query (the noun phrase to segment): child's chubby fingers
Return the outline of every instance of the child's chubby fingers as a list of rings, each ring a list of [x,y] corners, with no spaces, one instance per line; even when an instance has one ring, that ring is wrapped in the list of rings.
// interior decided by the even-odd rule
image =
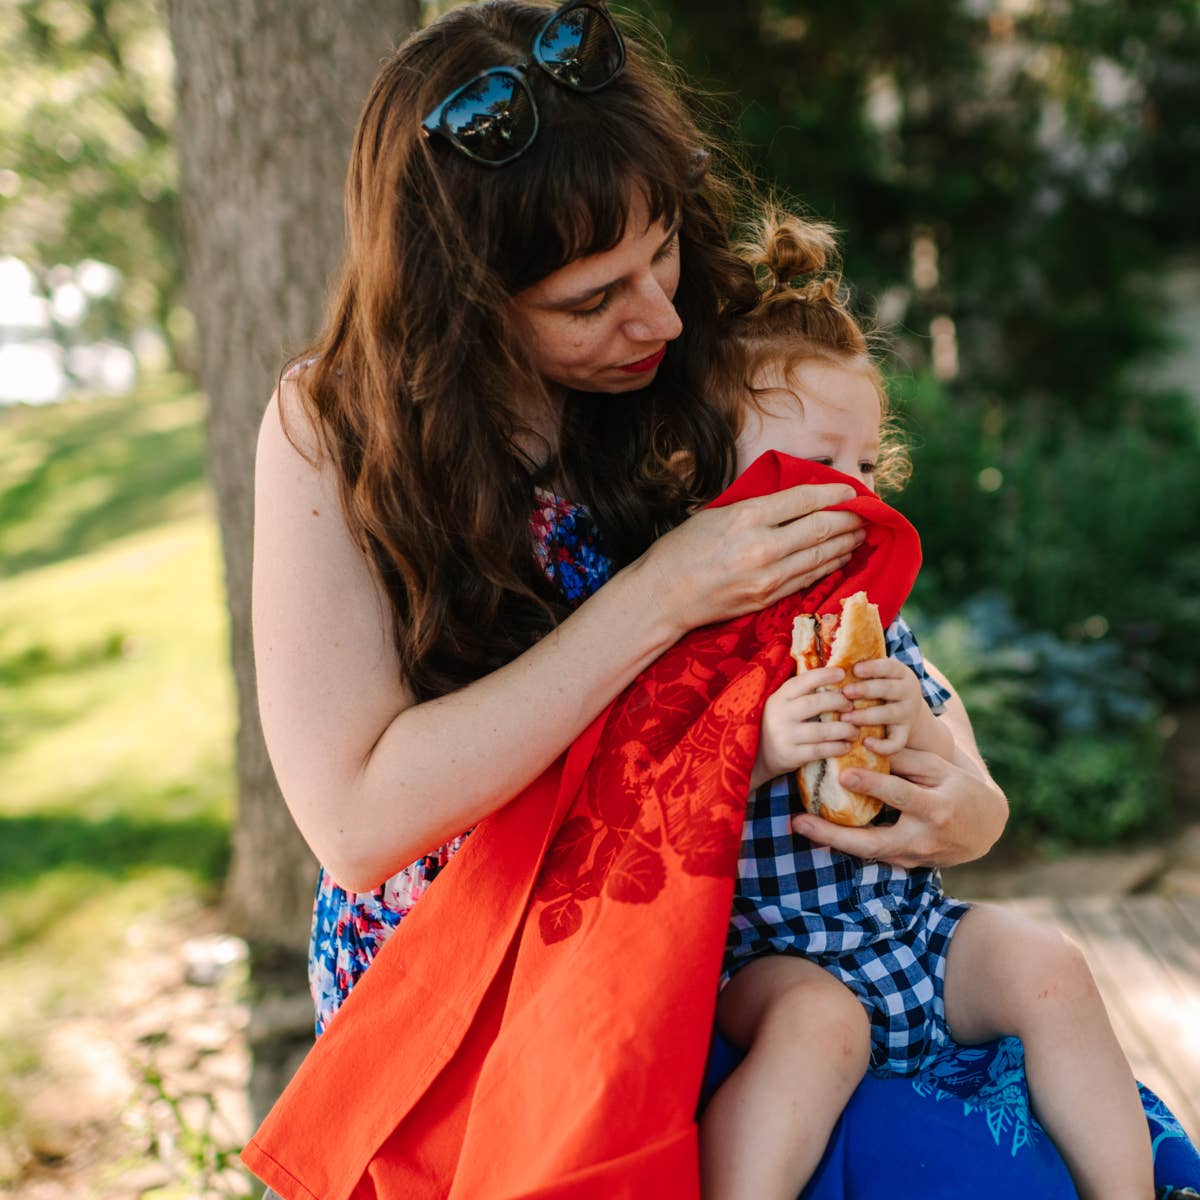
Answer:
[[[911,674],[911,670],[899,660],[891,657],[884,657],[876,659],[864,660],[853,665],[851,675],[851,680],[862,680],[892,678],[903,678],[906,673]]]
[[[907,746],[908,738],[908,732],[906,727],[902,733],[897,733],[885,738],[878,738],[870,737],[864,738],[863,744],[871,751],[882,756],[889,757],[900,752]]]
[[[786,714],[789,719],[806,720],[827,713],[840,713],[849,711],[853,705],[836,686],[843,673],[837,668],[809,672],[786,680],[768,700],[768,709]]]
[[[790,755],[792,769],[796,769],[810,762],[843,757],[850,752],[851,746],[850,742],[841,742],[832,741],[807,744],[801,744],[794,747]]]
[[[855,677],[847,681],[841,690],[851,701],[873,700],[881,702],[904,703],[911,704],[920,701],[920,686],[915,675],[907,666],[893,659],[871,661],[859,664],[854,669]]]
[[[808,725],[819,725],[830,737],[828,721],[844,722],[853,710],[849,702],[837,693],[818,692],[777,702],[775,717],[779,722],[802,729]],[[837,736],[841,737],[846,731],[852,739],[856,734],[856,730],[845,727],[838,730]]]
[[[892,725],[910,722],[913,717],[912,707],[905,698],[892,703],[879,703],[866,708],[853,709],[842,715],[840,719],[855,726],[874,725]]]
[[[848,683],[840,690],[850,700],[870,699],[884,701],[897,701],[907,698],[909,694],[908,681],[902,678],[888,677],[865,680],[856,680]]]
[[[834,753],[845,753],[857,736],[858,731],[846,723],[807,720],[788,726],[789,740],[797,746],[830,745],[837,745],[843,748]]]
[[[845,678],[845,673],[842,669],[834,667],[823,667],[812,670],[802,671],[786,680],[774,694],[792,697],[814,692],[821,688],[831,688],[829,695],[841,695],[836,688]]]

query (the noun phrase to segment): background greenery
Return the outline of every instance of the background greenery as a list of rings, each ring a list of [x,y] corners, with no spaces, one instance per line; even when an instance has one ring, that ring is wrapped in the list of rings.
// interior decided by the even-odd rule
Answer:
[[[851,0],[834,4],[753,0],[736,8],[710,0],[645,0],[636,6],[662,30],[665,45],[709,91],[718,127],[758,177],[843,229],[846,272],[863,314],[878,325],[889,348],[893,390],[913,447],[915,480],[896,501],[922,532],[926,561],[913,603],[928,616],[918,632],[964,693],[986,755],[1014,802],[1010,838],[1068,843],[1113,842],[1167,820],[1167,784],[1161,772],[1165,706],[1193,703],[1200,685],[1200,387],[1174,391],[1155,383],[1155,365],[1172,345],[1164,279],[1200,240],[1200,4],[1186,0]]]
[[[45,1108],[31,1103],[53,1056],[55,1024],[103,1009],[128,982],[122,978],[126,956],[165,925],[177,928],[217,901],[227,862],[233,803],[233,686],[226,660],[228,636],[216,526],[202,468],[203,403],[182,377],[156,377],[127,397],[74,401],[41,409],[0,408],[0,554],[7,576],[0,592],[0,932],[0,1192],[36,1164],[67,1151],[45,1128]],[[92,1073],[81,1068],[55,1110],[77,1113]],[[119,1108],[106,1115],[115,1126],[132,1111]]]
[[[861,310],[885,335],[893,391],[912,443],[916,477],[897,503],[921,529],[926,553],[912,618],[926,648],[961,689],[990,763],[1014,802],[1009,838],[1046,848],[1121,841],[1166,829],[1173,818],[1162,752],[1172,713],[1200,703],[1200,392],[1165,389],[1156,365],[1171,343],[1166,281],[1200,241],[1200,0],[631,0],[622,11],[650,18],[670,53],[708,90],[713,124],[759,178],[843,229],[847,275]],[[215,521],[203,474],[203,404],[186,374],[147,374],[131,396],[0,410],[0,1074],[0,1187],[21,1173],[34,1140],[21,1102],[23,1079],[37,1072],[45,1022],[84,1010],[110,983],[128,931],[214,902],[228,863],[234,708]],[[65,343],[155,331],[176,368],[189,365],[190,321],[183,299],[169,51],[159,0],[0,0],[0,253],[24,260],[48,299],[86,258],[115,265],[121,286],[90,304],[80,323],[51,330]]]
[[[1118,838],[1161,807],[1159,711],[1195,699],[1200,683],[1200,446],[1195,397],[1154,385],[1154,360],[1169,346],[1163,280],[1173,261],[1200,241],[1200,5],[1194,0],[823,0],[747,0],[632,0],[631,19],[649,18],[668,50],[709,94],[711,122],[756,176],[843,229],[847,272],[861,310],[885,335],[897,401],[914,445],[915,480],[898,502],[923,532],[927,563],[914,601],[933,620],[971,622],[974,640],[959,679],[983,678],[997,648],[1027,647],[1022,685],[1005,689],[1004,720],[979,717],[983,747],[1014,794],[1016,831],[1085,841]],[[6,0],[0,40],[0,249],[29,263],[48,296],[68,266],[90,257],[116,265],[124,281],[63,338],[160,331],[178,362],[186,362],[189,325],[182,299],[168,45],[157,0]],[[4,501],[5,571],[12,575],[102,544],[144,505],[200,477],[176,430],[81,452],[90,431],[80,426],[40,463],[27,446]],[[1030,745],[1056,760],[1047,780],[1084,778],[1127,819],[1081,817],[1069,784],[1034,784]],[[1044,638],[1080,656],[1073,699],[1036,683],[1059,670]],[[1137,709],[1088,705],[1079,697],[1105,689],[1118,669]],[[141,471],[142,498],[98,482],[120,468]],[[74,511],[48,540],[26,520],[33,511]],[[1035,693],[1094,715],[1088,722],[1051,720]],[[1002,596],[1009,624],[980,627],[998,611],[977,599]]]

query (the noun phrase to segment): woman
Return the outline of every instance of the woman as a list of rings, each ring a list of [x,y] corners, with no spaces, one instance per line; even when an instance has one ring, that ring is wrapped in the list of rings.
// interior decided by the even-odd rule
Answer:
[[[320,1032],[381,945],[475,825],[538,776],[636,674],[688,630],[761,608],[842,566],[862,537],[857,517],[823,510],[846,495],[837,485],[802,487],[685,518],[690,506],[717,493],[730,476],[732,439],[700,390],[719,306],[754,285],[726,244],[728,193],[679,97],[620,35],[598,3],[545,7],[504,1],[455,9],[406,42],[381,71],[360,119],[347,184],[347,262],[328,326],[301,366],[285,375],[263,418],[257,462],[253,616],[262,725],[281,788],[296,822],[322,865],[311,966]],[[809,819],[805,834],[864,857],[946,865],[981,856],[1001,833],[1007,806],[998,788],[953,765],[914,754],[908,777],[872,777],[863,788],[902,812],[891,828],[845,832]],[[964,753],[978,759],[965,713],[955,697],[947,718]],[[682,451],[696,464],[690,493],[680,486],[669,462]]]

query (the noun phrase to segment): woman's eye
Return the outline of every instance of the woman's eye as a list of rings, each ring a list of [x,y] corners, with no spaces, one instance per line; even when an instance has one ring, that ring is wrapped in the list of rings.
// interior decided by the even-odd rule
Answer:
[[[877,464],[873,462],[863,462],[859,464],[860,471],[864,474],[875,474]]]
[[[594,299],[589,307],[570,310],[570,315],[574,317],[587,317],[596,315],[604,311],[612,301],[612,292],[604,292]]]
[[[661,247],[654,257],[654,262],[658,263],[666,260],[673,256],[677,251],[679,246],[679,232],[677,231],[666,244]]]
[[[831,457],[815,457],[808,460],[817,464],[820,465],[831,467],[833,466],[833,461]]]

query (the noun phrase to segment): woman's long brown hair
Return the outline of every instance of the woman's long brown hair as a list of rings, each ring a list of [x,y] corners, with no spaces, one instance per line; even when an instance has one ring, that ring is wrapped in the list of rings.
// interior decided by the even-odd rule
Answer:
[[[495,0],[454,9],[405,42],[379,72],[359,120],[347,181],[347,250],[327,325],[293,373],[337,472],[347,524],[390,597],[400,670],[419,700],[450,692],[512,660],[566,615],[566,607],[535,564],[529,528],[536,484],[553,479],[571,499],[588,504],[616,567],[633,560],[661,533],[684,517],[691,498],[667,463],[681,449],[696,465],[691,492],[713,495],[732,471],[732,440],[726,424],[702,394],[719,308],[729,296],[751,294],[754,278],[726,244],[729,188],[710,171],[710,152],[672,84],[632,40],[625,70],[612,84],[591,95],[575,94],[530,71],[542,129],[527,153],[503,168],[481,167],[437,137],[425,139],[419,123],[448,93],[482,69],[524,59],[549,9],[544,5]],[[574,259],[612,248],[621,240],[633,190],[640,189],[652,220],[680,221],[681,278],[675,300],[685,333],[670,345],[653,387],[627,395],[570,394],[565,401],[559,459],[541,471],[515,450],[515,404],[550,403],[512,312],[511,297]]]

